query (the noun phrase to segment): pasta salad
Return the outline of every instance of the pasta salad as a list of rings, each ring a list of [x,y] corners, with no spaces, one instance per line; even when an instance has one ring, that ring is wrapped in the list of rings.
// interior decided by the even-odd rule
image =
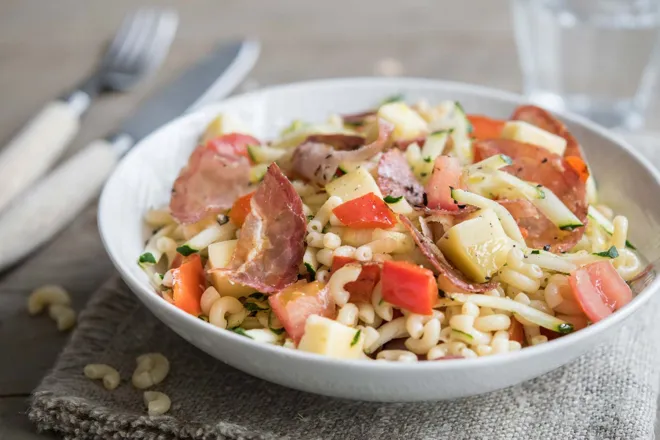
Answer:
[[[528,105],[518,107],[508,121],[466,112],[458,102],[406,104],[402,99],[388,99],[372,111],[348,115],[332,115],[324,124],[295,120],[275,140],[256,139],[242,122],[224,113],[210,123],[173,185],[169,207],[148,210],[144,220],[153,231],[138,261],[163,299],[212,325],[258,341],[337,358],[409,362],[490,356],[544,343],[602,320],[632,300],[630,283],[645,273],[642,261],[628,238],[628,220],[599,202],[596,186],[579,143],[561,122],[541,108]]]

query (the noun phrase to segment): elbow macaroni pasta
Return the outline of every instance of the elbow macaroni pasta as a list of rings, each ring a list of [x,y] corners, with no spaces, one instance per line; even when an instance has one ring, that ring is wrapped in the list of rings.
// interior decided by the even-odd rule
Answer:
[[[423,134],[399,155],[403,169],[407,166],[416,184],[407,186],[405,168],[392,181],[392,190],[382,183],[382,168],[396,143],[389,139],[385,152],[360,161],[342,160],[336,172],[303,182],[301,170],[285,168],[290,156],[267,143],[261,146],[258,164],[265,171],[269,155],[286,158],[279,161],[299,196],[304,217],[296,227],[296,236],[304,238],[298,249],[283,249],[281,258],[302,254],[302,261],[291,261],[290,267],[299,271],[287,274],[284,291],[274,287],[263,292],[236,283],[228,271],[248,268],[247,263],[236,269],[235,250],[252,231],[239,226],[239,218],[228,209],[210,213],[192,224],[178,224],[179,213],[155,208],[144,213],[144,222],[154,230],[137,262],[164,299],[175,305],[181,274],[179,266],[198,256],[206,277],[199,291],[199,318],[260,342],[294,348],[307,332],[308,313],[333,321],[319,326],[317,342],[306,337],[301,349],[326,350],[328,355],[406,362],[456,357],[490,356],[548,342],[544,328],[563,334],[567,327],[591,323],[571,287],[571,274],[592,263],[610,262],[624,281],[634,280],[645,265],[628,241],[629,221],[605,205],[586,206],[589,217],[585,228],[577,227],[585,221],[560,192],[533,190],[532,183],[507,174],[505,158],[495,155],[477,164],[471,157],[467,118],[457,103],[449,101],[436,106],[421,104],[408,109],[418,116],[419,128],[394,125],[396,130]],[[329,146],[350,153],[362,147],[352,143],[382,135],[377,117],[370,115],[356,127],[333,115],[331,125],[325,124],[318,134],[328,134],[328,126],[334,128]],[[444,160],[459,167],[464,188],[450,193],[453,203],[470,206],[465,212],[447,213],[435,206],[431,174]],[[54,288],[31,296],[27,307],[33,315],[46,308],[62,328],[76,323],[68,295]],[[558,228],[554,238],[526,225],[502,200],[528,200],[547,221],[538,223]],[[388,284],[407,273],[429,282],[422,284],[432,303],[411,304]],[[296,148],[288,143],[315,133],[313,124],[293,124],[274,146]],[[357,220],[344,223],[332,212],[345,202],[353,202]],[[465,294],[465,283],[491,282],[496,287],[488,292]],[[476,219],[491,219],[491,233],[482,239],[466,222],[488,229]],[[332,353],[332,349],[318,347],[324,337],[353,348]],[[440,134],[428,143],[423,135],[436,129],[453,130],[446,136]],[[401,261],[425,268],[418,275]],[[288,287],[299,283],[307,288],[293,291],[287,298]],[[248,259],[260,253],[262,248],[255,244]],[[301,313],[290,305],[302,298]],[[350,134],[349,144],[342,146],[342,133]],[[425,255],[442,253],[437,262]],[[386,276],[388,266],[401,272]],[[537,203],[540,192],[547,199],[543,204]],[[271,244],[264,238],[258,243],[266,248]],[[357,201],[370,192],[378,196]],[[270,240],[265,227],[258,232]],[[248,209],[258,208],[254,198]],[[431,274],[437,283],[431,289]],[[437,245],[424,243],[424,237]]]

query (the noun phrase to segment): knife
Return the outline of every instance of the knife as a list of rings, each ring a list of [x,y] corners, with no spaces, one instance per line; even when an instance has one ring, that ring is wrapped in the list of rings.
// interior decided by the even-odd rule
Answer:
[[[138,141],[157,128],[180,115],[188,109],[195,108],[227,95],[244,79],[254,66],[259,54],[259,43],[253,39],[221,45],[209,56],[166,87],[163,91],[150,98],[132,115],[128,118],[116,134],[94,141],[54,170],[21,198],[15,201],[0,217],[0,271],[17,262],[45,243],[74,219],[97,195],[102,185],[123,155]]]

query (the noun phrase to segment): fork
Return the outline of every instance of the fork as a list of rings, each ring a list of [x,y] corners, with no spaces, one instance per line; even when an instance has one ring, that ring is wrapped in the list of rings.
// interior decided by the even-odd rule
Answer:
[[[9,143],[0,154],[0,211],[4,208],[19,194],[45,173],[59,157],[79,130],[81,117],[89,107],[93,99],[102,93],[112,91],[126,91],[143,78],[154,71],[163,61],[173,40],[178,22],[178,16],[175,11],[150,8],[144,8],[126,16],[105,53],[95,72],[81,83],[74,91],[45,105],[40,111]]]

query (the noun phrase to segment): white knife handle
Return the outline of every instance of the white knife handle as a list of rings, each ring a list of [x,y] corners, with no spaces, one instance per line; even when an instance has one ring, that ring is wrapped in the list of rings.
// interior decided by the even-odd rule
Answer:
[[[53,101],[45,106],[10,142],[0,153],[0,210],[6,207],[10,201],[46,172],[58,158],[79,129],[80,122],[79,113],[75,107],[64,101]]]
[[[8,210],[0,215],[0,270],[13,264],[46,242],[54,235],[71,222],[90,201],[98,194],[99,190],[119,159],[116,150],[110,142],[103,140],[96,140],[57,168],[23,196],[10,206]]]

